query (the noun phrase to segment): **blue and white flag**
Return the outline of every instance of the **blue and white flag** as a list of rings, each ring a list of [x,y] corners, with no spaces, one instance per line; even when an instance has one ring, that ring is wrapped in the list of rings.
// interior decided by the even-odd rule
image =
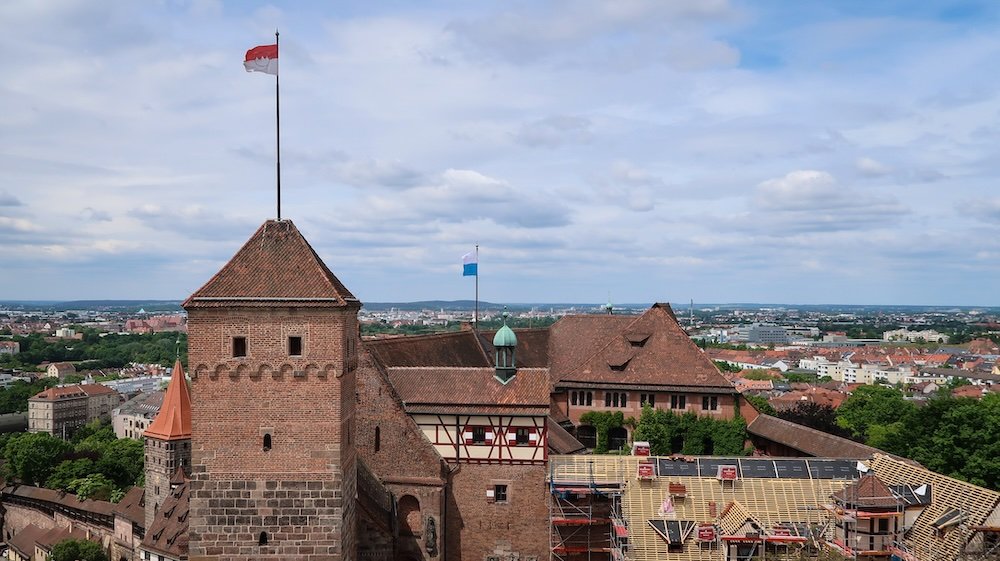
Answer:
[[[478,276],[478,267],[477,256],[475,252],[466,253],[462,258],[463,268],[463,276]]]

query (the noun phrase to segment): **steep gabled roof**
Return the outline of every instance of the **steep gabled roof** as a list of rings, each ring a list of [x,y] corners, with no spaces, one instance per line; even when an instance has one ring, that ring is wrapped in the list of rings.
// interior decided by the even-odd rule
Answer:
[[[668,304],[655,304],[648,310],[626,324],[618,320],[610,320],[616,316],[595,316],[611,323],[593,330],[601,335],[579,333],[577,340],[553,339],[549,344],[560,358],[559,362],[553,361],[552,378],[557,386],[562,382],[595,382],[628,385],[649,385],[715,388],[736,392],[731,383],[723,377],[713,363],[690,339],[677,322]],[[567,356],[574,355],[585,358],[574,363]],[[569,348],[558,348],[566,344]]]
[[[333,274],[290,220],[268,220],[260,227],[226,265],[182,304],[186,308],[246,306],[256,307],[273,305],[308,307],[359,307],[360,303]]]
[[[491,368],[403,367],[387,368],[390,382],[404,403],[407,412],[434,411],[476,411],[492,413],[503,411],[517,411],[525,414],[547,415],[550,407],[549,391],[547,372],[543,369],[519,369],[516,376],[505,384],[495,378],[496,370]]]
[[[635,316],[615,315],[574,315],[561,318],[549,328],[549,365],[553,381],[557,381],[560,373],[566,372],[578,365],[585,356],[589,356],[589,351],[599,347],[605,341],[623,329],[637,318]]]
[[[833,498],[850,508],[864,509],[869,508],[898,508],[902,502],[896,497],[885,483],[874,474],[868,474],[857,481],[832,494]]]
[[[144,525],[144,497],[145,489],[142,487],[132,487],[117,504],[114,509],[114,515],[122,517],[140,526]]]
[[[166,440],[191,439],[191,401],[189,389],[179,358],[175,364],[170,382],[166,390],[160,410],[155,419],[145,431],[143,436]]]
[[[476,332],[470,329],[454,332],[366,340],[363,345],[387,367],[489,367],[492,363],[484,348],[484,343]]]

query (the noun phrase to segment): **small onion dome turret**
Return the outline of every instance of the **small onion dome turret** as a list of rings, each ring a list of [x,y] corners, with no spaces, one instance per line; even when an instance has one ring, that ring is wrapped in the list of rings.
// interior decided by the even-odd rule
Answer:
[[[494,336],[493,343],[495,350],[495,358],[496,378],[501,382],[505,384],[512,380],[516,373],[515,350],[517,343],[517,339],[515,334],[511,328],[507,325],[507,320],[509,313],[505,310],[503,313],[503,325]]]

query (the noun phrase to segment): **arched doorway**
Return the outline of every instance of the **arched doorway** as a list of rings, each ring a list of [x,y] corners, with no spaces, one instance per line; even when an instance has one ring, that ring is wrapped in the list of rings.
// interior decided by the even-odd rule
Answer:
[[[397,511],[400,533],[400,535],[412,536],[419,535],[421,531],[421,513],[419,501],[411,495],[405,495],[398,501]]]
[[[592,449],[596,447],[597,437],[597,432],[595,427],[588,425],[579,425],[576,430],[576,437],[582,445],[589,449]]]
[[[627,429],[623,427],[613,427],[609,429],[608,442],[608,450],[620,450],[626,445],[628,437]]]

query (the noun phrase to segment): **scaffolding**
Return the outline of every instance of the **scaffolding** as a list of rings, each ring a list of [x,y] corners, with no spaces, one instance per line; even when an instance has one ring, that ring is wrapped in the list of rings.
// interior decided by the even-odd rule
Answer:
[[[550,496],[549,507],[551,559],[562,561],[585,561],[625,560],[628,533],[621,512],[621,496],[623,489],[623,482],[595,476],[593,463],[588,463],[583,474],[578,468],[569,471],[561,470],[557,459],[550,462],[549,478]]]

